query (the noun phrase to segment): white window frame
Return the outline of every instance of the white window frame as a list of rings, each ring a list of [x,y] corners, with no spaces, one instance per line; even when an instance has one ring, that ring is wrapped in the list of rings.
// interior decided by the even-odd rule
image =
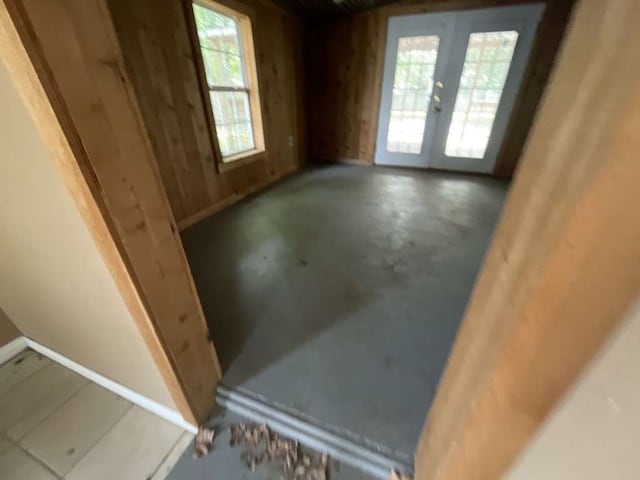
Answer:
[[[212,136],[213,147],[216,153],[218,170],[223,171],[232,164],[235,166],[260,157],[265,153],[265,143],[262,118],[261,97],[260,97],[252,28],[252,11],[240,4],[233,3],[233,8],[222,3],[209,0],[191,0],[188,4],[191,27],[195,53],[195,62],[198,67],[203,100],[208,117]],[[245,80],[245,87],[219,86],[210,86],[207,80],[202,52],[193,10],[193,5],[197,5],[234,19],[237,25],[241,58]],[[210,91],[246,92],[248,94],[254,142],[254,148],[224,157],[220,150],[214,114],[210,97]]]

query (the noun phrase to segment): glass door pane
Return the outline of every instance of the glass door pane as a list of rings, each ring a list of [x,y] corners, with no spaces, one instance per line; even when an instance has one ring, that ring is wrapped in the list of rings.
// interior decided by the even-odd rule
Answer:
[[[482,32],[470,34],[452,118],[447,137],[445,151],[445,156],[480,159],[484,158],[489,139],[511,63],[518,36],[517,31],[501,31],[499,32]]]
[[[389,125],[387,133],[387,151],[392,152],[420,154],[422,148],[425,126],[428,114],[429,104],[434,82],[434,73],[438,54],[439,36],[435,35],[399,37],[393,85]]]

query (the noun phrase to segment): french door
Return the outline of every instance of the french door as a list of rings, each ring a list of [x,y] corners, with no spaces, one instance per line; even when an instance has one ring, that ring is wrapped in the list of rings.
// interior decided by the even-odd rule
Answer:
[[[492,172],[508,121],[528,61],[537,26],[544,7],[542,3],[464,11],[393,17],[389,20],[375,164],[483,172]]]

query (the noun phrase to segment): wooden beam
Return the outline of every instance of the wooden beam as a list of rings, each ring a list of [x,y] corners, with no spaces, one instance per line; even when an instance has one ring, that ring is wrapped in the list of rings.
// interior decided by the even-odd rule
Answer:
[[[111,272],[180,411],[187,421],[198,423],[206,419],[214,403],[214,389],[221,375],[216,355],[208,339],[208,331],[175,225],[126,71],[105,0],[3,0],[0,4],[0,53],[56,162]]]
[[[588,363],[640,294],[640,226],[632,213],[640,201],[640,163],[637,158],[640,147],[640,63],[637,47],[640,4],[635,0],[582,0],[578,5],[559,61],[527,146],[502,219],[484,265],[417,450],[416,473],[417,480],[494,480],[501,477],[543,422],[546,416]]]

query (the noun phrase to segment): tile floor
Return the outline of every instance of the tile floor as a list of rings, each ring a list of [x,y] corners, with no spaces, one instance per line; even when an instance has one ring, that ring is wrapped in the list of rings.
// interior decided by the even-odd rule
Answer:
[[[165,479],[175,463],[192,440],[192,435],[65,368],[27,349],[0,367],[0,477],[4,480],[99,480],[103,479],[158,480]]]

